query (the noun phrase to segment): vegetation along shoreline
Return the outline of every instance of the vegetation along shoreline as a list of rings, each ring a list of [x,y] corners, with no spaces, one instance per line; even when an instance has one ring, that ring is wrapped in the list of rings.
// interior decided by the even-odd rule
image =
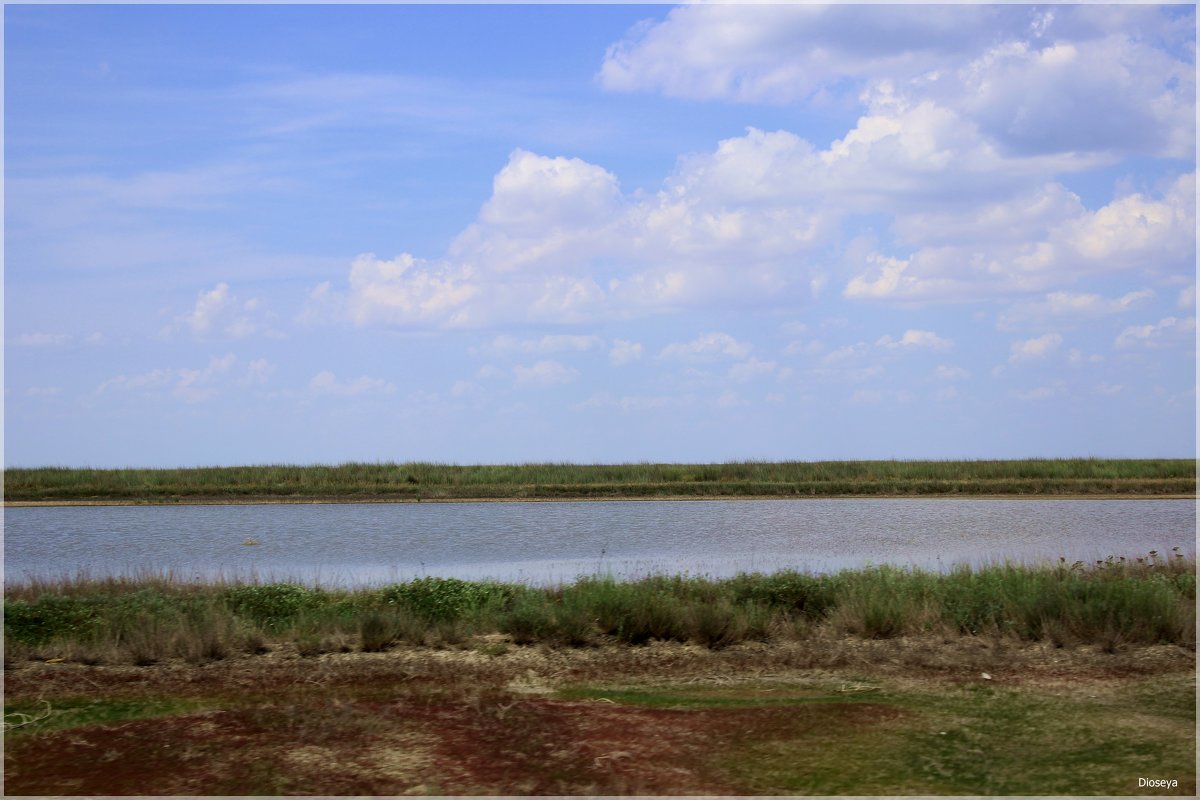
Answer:
[[[1083,458],[973,461],[908,461],[730,462],[718,464],[549,464],[457,465],[420,462],[323,465],[272,465],[162,469],[81,469],[61,467],[11,468],[4,472],[5,505],[45,504],[80,505],[131,504],[400,502],[538,500],[652,500],[877,497],[1195,497],[1197,462],[1193,459],[1101,459]]]

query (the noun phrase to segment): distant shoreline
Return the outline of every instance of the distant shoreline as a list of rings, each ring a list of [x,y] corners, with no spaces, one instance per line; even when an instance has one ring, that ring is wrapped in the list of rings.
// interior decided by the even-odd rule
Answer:
[[[165,469],[12,468],[4,471],[4,506],[199,505],[465,502],[574,502],[585,501],[855,498],[1195,498],[1197,462],[1193,459],[1095,459],[1081,458],[974,461],[867,461],[590,464],[550,463],[532,464],[459,465],[422,462],[321,465],[266,465]]]
[[[323,497],[205,498],[140,500],[132,499],[60,500],[27,500],[3,501],[4,508],[41,507],[103,507],[173,506],[310,505],[345,505],[497,503],[648,502],[685,502],[791,500],[795,501],[864,499],[895,500],[899,499],[964,500],[1196,500],[1196,494],[1167,493],[1163,494],[1129,493],[1059,494],[1050,493],[1028,494],[982,494],[957,493],[953,494],[888,494],[788,495],[635,496],[617,497],[544,497],[424,498],[420,499],[408,498]]]

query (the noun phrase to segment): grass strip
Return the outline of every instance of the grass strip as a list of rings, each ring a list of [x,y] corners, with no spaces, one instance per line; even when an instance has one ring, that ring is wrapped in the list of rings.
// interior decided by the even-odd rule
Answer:
[[[745,574],[724,580],[685,576],[656,576],[630,582],[595,576],[551,588],[431,577],[375,588],[346,590],[287,583],[204,583],[158,578],[67,579],[6,585],[4,601],[5,663],[57,659],[88,664],[115,663],[146,665],[178,658],[198,664],[287,645],[302,654],[384,650],[397,645],[456,645],[472,637],[498,635],[510,643],[578,647],[608,642],[641,645],[655,640],[693,642],[715,650],[745,641],[795,640],[827,633],[877,640],[939,631],[951,635],[1000,635],[1061,645],[1091,643],[1111,652],[1127,644],[1173,644],[1194,649],[1196,564],[1176,551],[1133,558],[1115,556],[1090,564],[999,565],[941,573],[891,567],[874,567],[821,575],[787,571],[771,574]]]
[[[778,497],[1036,495],[1195,495],[1197,462],[1193,459],[1036,459],[991,461],[935,461],[729,462],[721,464],[546,464],[462,465],[427,463],[349,463],[337,465],[269,465],[171,469],[85,469],[61,467],[11,468],[4,471],[5,501],[151,503],[274,500],[389,501],[492,499],[610,499],[670,497]]]

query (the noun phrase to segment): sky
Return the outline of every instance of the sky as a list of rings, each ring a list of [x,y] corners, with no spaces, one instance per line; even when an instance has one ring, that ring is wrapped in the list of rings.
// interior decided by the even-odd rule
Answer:
[[[4,461],[7,466],[167,466],[417,460],[462,463],[1077,457],[1194,457],[1196,446],[1196,19],[1193,5],[693,6],[4,6]]]

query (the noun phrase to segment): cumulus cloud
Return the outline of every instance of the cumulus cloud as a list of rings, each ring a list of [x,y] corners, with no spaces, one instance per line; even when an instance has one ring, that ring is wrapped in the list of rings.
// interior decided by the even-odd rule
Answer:
[[[773,374],[778,366],[775,361],[766,361],[751,357],[748,361],[738,363],[731,366],[728,371],[728,377],[735,382],[742,383]]]
[[[581,352],[603,347],[605,342],[599,337],[594,335],[574,335],[554,334],[543,336],[537,339],[520,339],[507,335],[496,336],[489,344],[479,348],[479,352],[491,355],[502,355],[540,353],[550,353],[568,351]]]
[[[15,338],[15,345],[22,347],[48,347],[65,345],[71,342],[72,338],[69,334],[59,333],[40,333],[34,333],[22,334]]]
[[[352,397],[376,394],[392,394],[397,390],[394,385],[382,379],[362,376],[352,381],[344,382],[338,381],[334,373],[330,371],[321,371],[310,380],[308,387],[311,394],[319,396]]]
[[[1065,386],[1061,383],[1057,383],[1051,386],[1044,386],[1022,391],[1013,391],[1012,396],[1019,400],[1026,401],[1035,401],[1047,399],[1057,396],[1065,392]]]
[[[1010,351],[1009,363],[1017,363],[1040,359],[1057,349],[1062,343],[1062,335],[1055,333],[1049,333],[1038,337],[1012,343]]]
[[[969,379],[970,374],[966,369],[956,366],[938,365],[935,371],[936,376],[940,379],[949,381]]]
[[[1022,241],[1001,241],[995,237],[981,235],[973,244],[929,244],[902,258],[871,252],[861,259],[866,269],[847,283],[844,295],[852,299],[883,299],[913,301],[966,300],[1043,291],[1084,277],[1134,269],[1172,273],[1195,268],[1195,172],[1177,177],[1157,200],[1137,194],[1119,198],[1091,213],[1080,206],[1075,213],[1051,218],[1054,224]],[[944,212],[937,218],[952,229],[954,213]],[[992,218],[1004,219],[1006,215],[993,206]],[[1071,297],[1062,293],[1060,302]]]
[[[407,253],[390,260],[381,259],[371,252],[357,257],[351,265],[349,279],[349,291],[345,304],[350,319],[359,326],[375,323],[400,325],[425,322],[453,327],[469,322],[470,316],[466,303],[482,291],[475,279],[474,270],[467,266],[431,263],[419,260]],[[318,287],[315,291],[317,301],[325,301],[329,294],[329,289]]]
[[[1196,286],[1193,284],[1180,290],[1177,300],[1177,306],[1182,309],[1191,309],[1195,307],[1196,303],[1195,297],[1196,293]]]
[[[553,360],[541,360],[529,366],[517,365],[512,370],[517,385],[525,387],[546,387],[569,383],[579,375],[578,371]]]
[[[239,381],[239,385],[246,386],[262,386],[267,384],[276,370],[275,366],[265,359],[260,358],[251,360],[247,365],[244,375]]]
[[[134,375],[120,375],[102,382],[92,394],[99,396],[110,393],[131,392],[150,394],[169,389],[174,397],[189,403],[197,403],[207,401],[219,393],[223,379],[231,370],[237,359],[230,353],[223,356],[212,356],[204,368],[157,369]]]
[[[1002,328],[1009,328],[1022,321],[1052,318],[1091,318],[1119,314],[1144,306],[1155,296],[1154,290],[1144,289],[1127,293],[1118,298],[1106,298],[1098,294],[1059,291],[1046,294],[1042,300],[1020,303],[1016,304],[998,317],[998,325]]]
[[[1089,208],[1059,177],[1144,154],[1191,157],[1194,138],[1194,80],[1189,33],[1168,9],[1154,8],[971,6],[902,7],[695,5],[672,9],[663,22],[639,27],[609,49],[598,77],[603,87],[755,102],[849,102],[862,111],[853,125],[822,147],[790,131],[751,128],[704,151],[684,154],[658,188],[625,193],[612,170],[579,158],[514,149],[494,177],[491,195],[441,257],[360,255],[351,265],[347,285],[314,287],[302,319],[421,328],[480,328],[511,323],[585,324],[714,307],[800,306],[813,302],[826,282],[837,280],[846,299],[929,303],[1053,293],[1091,276],[1145,268],[1162,275],[1195,269],[1195,176],[1180,175],[1169,185]],[[844,248],[844,225],[861,215],[881,215],[893,234],[892,244]]]
[[[901,349],[923,349],[946,350],[953,346],[952,340],[943,338],[931,331],[908,329],[899,340],[895,340],[889,335],[884,335],[876,342],[876,346],[892,350]]]
[[[663,348],[659,355],[659,359],[673,359],[688,362],[698,362],[711,361],[727,358],[745,358],[750,352],[751,346],[734,338],[728,334],[720,332],[705,333],[688,343],[673,343]]]
[[[953,14],[940,7],[926,7],[918,17],[894,7],[880,6],[865,14],[840,6],[776,5],[755,6],[714,4],[681,6],[672,10],[661,24],[640,24],[608,49],[597,79],[605,88],[618,91],[652,90],[679,97],[784,103],[802,99],[842,79],[931,66],[956,49],[977,47],[994,34],[984,26],[995,26],[1000,17],[994,14]]]
[[[1124,349],[1139,347],[1156,348],[1187,341],[1192,341],[1196,327],[1195,317],[1177,318],[1172,316],[1161,319],[1158,323],[1136,326],[1130,326],[1124,329],[1115,340],[1115,346]]]
[[[220,281],[213,289],[200,292],[190,313],[175,318],[173,324],[163,329],[162,334],[167,335],[178,330],[189,330],[194,337],[201,339],[217,336],[225,338],[238,339],[259,333],[278,339],[282,334],[270,327],[262,312],[258,298],[251,298],[243,301],[231,293],[229,284]]]
[[[584,401],[574,406],[575,410],[580,411],[590,409],[615,409],[625,412],[638,412],[657,409],[680,404],[679,400],[667,396],[631,395],[626,395],[618,397],[607,391],[594,394]]]
[[[1050,12],[1023,6],[922,6],[920,14],[895,6],[698,4],[676,8],[660,23],[638,25],[608,50],[598,76],[601,86],[614,91],[656,91],[673,96],[766,103],[833,102],[865,87],[868,94],[886,83],[892,98],[929,99],[960,112],[1001,150],[1018,154],[1082,152],[1138,152],[1190,157],[1194,140],[1194,66],[1186,56],[1174,55],[1171,46],[1183,40],[1174,14],[1164,8],[1114,9],[1083,6],[1057,8]]]
[[[613,366],[623,366],[632,363],[641,359],[643,351],[642,344],[624,340],[618,339],[614,341],[609,353],[609,363]]]

